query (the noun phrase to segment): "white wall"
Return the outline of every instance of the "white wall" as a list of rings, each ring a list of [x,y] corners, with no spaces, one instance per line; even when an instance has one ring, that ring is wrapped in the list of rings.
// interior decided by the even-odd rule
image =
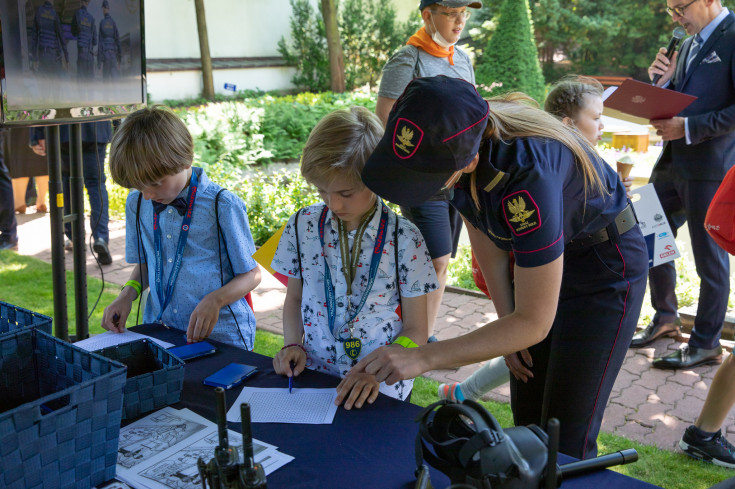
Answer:
[[[290,81],[294,74],[294,69],[290,67],[275,67],[271,68],[256,68],[236,70],[215,70],[213,74],[215,93],[229,94],[233,92],[224,89],[225,83],[235,85],[238,91],[248,89],[275,90],[286,90],[294,87]],[[147,90],[153,102],[160,102],[166,99],[180,99],[200,96],[203,86],[201,71],[176,71],[174,72],[153,72],[147,74]]]
[[[291,8],[288,0],[270,0],[266,1],[246,0],[205,0],[205,7],[211,56],[216,58],[225,57],[249,57],[278,56],[277,43],[280,38],[290,32],[289,24]],[[196,22],[196,14],[193,0],[145,0],[146,31],[145,29],[147,58],[198,58],[200,54]]]
[[[210,53],[213,58],[267,57],[279,56],[276,43],[283,37],[289,38],[291,9],[289,0],[204,0],[208,30]],[[194,0],[145,0],[145,31],[146,55],[147,59],[199,58],[200,54]],[[259,88],[265,90],[289,89],[293,87],[290,80],[293,75],[293,68],[276,67],[236,70],[214,70],[215,91],[225,94],[224,83],[236,84],[238,90]],[[196,70],[183,72],[147,73],[148,90],[154,101],[198,96],[202,89],[201,73]],[[404,21],[411,15],[417,15],[419,0],[393,0],[399,20]],[[316,9],[320,0],[311,0]]]

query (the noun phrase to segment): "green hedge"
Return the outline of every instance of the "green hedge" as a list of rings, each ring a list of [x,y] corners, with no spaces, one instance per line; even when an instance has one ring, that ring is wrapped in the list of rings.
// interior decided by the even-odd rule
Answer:
[[[213,180],[241,196],[256,215],[251,215],[251,229],[258,245],[261,238],[277,230],[276,221],[285,219],[306,202],[313,202],[316,194],[308,188],[296,171],[273,174],[267,171],[269,162],[298,160],[309,133],[319,120],[329,112],[354,105],[364,106],[373,112],[375,107],[375,95],[358,92],[338,94],[328,92],[316,94],[307,92],[294,95],[278,95],[253,92],[241,92],[232,100],[184,107],[178,102],[169,102],[191,131],[195,146],[195,165],[205,167]],[[123,218],[127,190],[116,186],[108,177],[108,190],[110,194],[110,209],[112,217]]]

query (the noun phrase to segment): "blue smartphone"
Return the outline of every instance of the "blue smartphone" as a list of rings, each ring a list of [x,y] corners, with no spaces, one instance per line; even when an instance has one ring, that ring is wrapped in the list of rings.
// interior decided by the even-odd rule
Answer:
[[[188,360],[212,354],[216,352],[216,348],[207,342],[203,341],[204,342],[198,342],[176,347],[169,348],[168,351],[182,360]]]
[[[253,366],[235,363],[231,363],[203,380],[203,384],[215,387],[221,387],[225,389],[229,389],[238,385],[257,372],[257,368]]]

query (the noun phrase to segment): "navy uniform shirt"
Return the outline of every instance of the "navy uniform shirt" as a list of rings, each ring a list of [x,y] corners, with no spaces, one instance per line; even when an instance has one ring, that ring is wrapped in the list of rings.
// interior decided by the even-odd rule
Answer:
[[[597,231],[611,223],[627,204],[626,192],[615,171],[593,152],[588,152],[609,195],[600,195],[591,187],[585,200],[584,178],[571,150],[556,140],[540,138],[516,138],[505,142],[487,140],[481,146],[476,183],[481,209],[477,209],[470,195],[470,175],[464,175],[456,187],[452,203],[470,223],[483,232],[501,249],[514,252],[516,263],[524,268],[549,264],[563,253],[565,244],[572,240]]]

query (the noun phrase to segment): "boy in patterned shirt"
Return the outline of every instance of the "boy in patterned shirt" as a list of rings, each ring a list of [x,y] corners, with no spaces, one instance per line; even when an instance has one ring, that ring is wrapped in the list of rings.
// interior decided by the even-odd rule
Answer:
[[[414,225],[396,214],[361,182],[361,174],[364,164],[383,134],[383,127],[375,115],[361,107],[353,107],[326,115],[312,131],[303,151],[301,170],[303,177],[316,187],[324,202],[304,208],[289,218],[272,263],[275,270],[289,277],[283,315],[284,346],[274,359],[275,372],[289,377],[297,376],[307,367],[344,378],[338,386],[336,404],[349,409],[374,402],[380,392],[406,401],[412,388],[412,381],[405,381],[389,386],[377,382],[373,375],[363,373],[345,377],[358,360],[381,346],[392,344],[396,348],[411,348],[426,342],[428,334],[426,295],[438,286],[435,273],[421,235]]]

